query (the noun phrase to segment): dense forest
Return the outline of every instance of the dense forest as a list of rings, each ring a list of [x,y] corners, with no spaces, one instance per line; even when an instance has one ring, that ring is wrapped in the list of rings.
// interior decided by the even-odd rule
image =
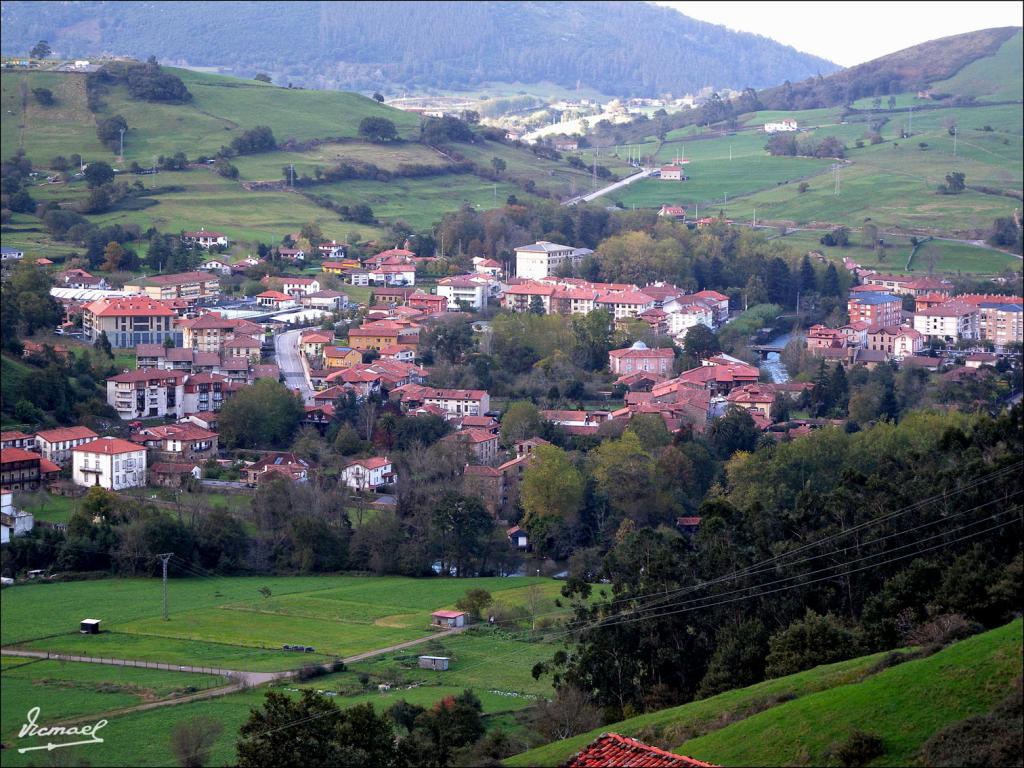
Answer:
[[[549,81],[568,88],[581,84],[614,95],[651,96],[668,92],[680,95],[711,85],[721,88],[763,87],[835,71],[835,65],[765,38],[690,19],[675,11],[643,3],[577,2],[551,3],[339,3],[317,2],[283,4],[178,2],[169,4],[84,2],[48,3],[3,3],[3,55],[24,55],[40,39],[48,40],[59,57],[88,57],[111,52],[143,58],[154,54],[163,61],[209,66],[230,66],[236,75],[270,72],[276,82],[311,87],[353,89],[461,88],[492,81],[531,82]]]

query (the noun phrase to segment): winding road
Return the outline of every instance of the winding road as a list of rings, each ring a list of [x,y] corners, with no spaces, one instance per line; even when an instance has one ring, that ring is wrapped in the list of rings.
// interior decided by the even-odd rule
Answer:
[[[589,202],[601,196],[639,180],[652,176],[656,169],[643,169],[635,174],[613,183],[594,192],[572,198],[562,203],[563,206],[570,206],[575,205],[581,202]]]

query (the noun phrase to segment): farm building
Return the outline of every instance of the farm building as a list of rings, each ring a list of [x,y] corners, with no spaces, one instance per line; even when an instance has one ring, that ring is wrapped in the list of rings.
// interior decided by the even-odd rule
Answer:
[[[80,623],[80,633],[85,634],[98,634],[100,631],[100,624],[101,620],[97,619],[83,619]]]
[[[431,614],[432,619],[431,623],[433,627],[451,628],[462,627],[466,625],[466,613],[462,611],[439,610]]]
[[[418,657],[418,664],[419,668],[441,671],[447,671],[449,664],[449,657],[425,656]]]

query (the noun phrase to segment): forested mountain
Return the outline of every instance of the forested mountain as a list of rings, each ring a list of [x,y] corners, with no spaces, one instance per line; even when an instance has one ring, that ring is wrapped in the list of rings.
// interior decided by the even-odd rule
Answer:
[[[17,0],[2,4],[3,55],[25,55],[37,40],[47,39],[57,55],[72,58],[119,54],[145,58],[153,54],[165,63],[228,67],[232,73],[248,77],[259,71],[270,72],[278,82],[324,88],[405,90],[413,87],[462,88],[489,81],[534,83],[547,80],[569,88],[581,84],[614,95],[684,94],[711,84],[718,88],[764,87],[836,71],[835,64],[761,37],[690,19],[675,11],[643,3],[591,2],[400,2],[378,3],[328,2],[264,3],[234,2],[28,2]]]

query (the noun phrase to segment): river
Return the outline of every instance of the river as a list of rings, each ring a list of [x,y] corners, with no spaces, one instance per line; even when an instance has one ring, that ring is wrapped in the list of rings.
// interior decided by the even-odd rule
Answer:
[[[773,383],[782,383],[789,380],[789,375],[779,353],[772,352],[767,354],[767,359],[760,364],[760,368],[768,373]],[[769,346],[775,346],[784,347],[793,339],[793,332],[786,332],[788,333],[772,338],[768,343]]]

